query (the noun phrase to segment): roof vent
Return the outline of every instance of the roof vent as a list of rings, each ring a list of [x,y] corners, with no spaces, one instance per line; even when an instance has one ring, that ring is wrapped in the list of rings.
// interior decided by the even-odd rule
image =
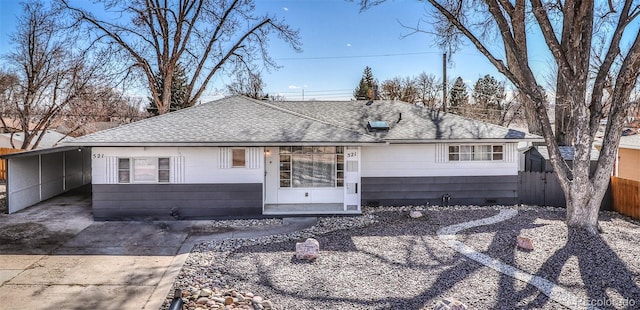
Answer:
[[[368,131],[371,132],[387,131],[389,130],[389,126],[387,122],[385,121],[368,121],[367,126]]]

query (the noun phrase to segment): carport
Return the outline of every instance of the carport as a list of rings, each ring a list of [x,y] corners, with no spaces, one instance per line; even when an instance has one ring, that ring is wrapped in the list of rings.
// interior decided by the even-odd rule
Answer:
[[[5,155],[0,157],[7,160],[7,184],[6,188],[8,213],[14,213],[25,208],[58,195],[91,183],[91,148],[75,147],[55,147]]]

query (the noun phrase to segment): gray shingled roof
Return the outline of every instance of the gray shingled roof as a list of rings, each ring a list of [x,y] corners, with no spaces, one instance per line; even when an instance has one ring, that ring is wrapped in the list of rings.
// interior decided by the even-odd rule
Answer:
[[[323,102],[313,101],[287,102],[265,102],[238,96],[234,96],[99,132],[78,138],[63,145],[97,146],[102,145],[124,146],[141,145],[257,145],[280,144],[356,144],[394,142],[419,142],[445,140],[518,140],[539,139],[540,137],[503,127],[467,119],[448,113],[435,112],[405,103],[389,101],[376,101],[370,106],[361,101]],[[366,127],[367,121],[385,120],[390,126],[389,132],[368,132]],[[402,119],[398,122],[401,113]]]
[[[73,138],[69,137],[64,134],[51,130],[43,131],[42,130],[37,132],[31,143],[31,144],[35,143],[40,136],[44,131],[44,135],[38,145],[37,149],[47,148],[51,148],[63,143],[67,141],[73,140]],[[12,134],[8,133],[0,134],[8,139],[12,138],[16,141],[20,142],[24,141],[24,132],[17,132]]]
[[[388,132],[379,132],[374,135],[390,142],[422,141],[455,140],[502,140],[506,139],[523,140],[537,140],[541,137],[504,127],[462,117],[454,114],[435,111],[403,102],[382,100],[374,102],[368,106],[365,101],[348,101],[344,102],[330,101],[304,101],[296,102],[288,101],[272,103],[280,107],[329,122],[366,134],[373,134],[366,131],[367,121],[386,121],[390,127]]]
[[[564,160],[574,160],[575,154],[575,148],[572,146],[559,146],[559,148],[561,155]],[[550,158],[547,146],[534,146],[537,150],[544,159],[549,160]],[[594,161],[599,159],[599,152],[596,148],[592,148],[590,154],[590,160]]]
[[[370,143],[384,143],[381,139],[317,120],[272,106],[267,103],[237,96],[223,99],[140,121],[87,135],[65,144],[89,146],[110,145],[130,146],[135,145],[263,145],[273,143],[295,144],[300,143],[329,144]]]

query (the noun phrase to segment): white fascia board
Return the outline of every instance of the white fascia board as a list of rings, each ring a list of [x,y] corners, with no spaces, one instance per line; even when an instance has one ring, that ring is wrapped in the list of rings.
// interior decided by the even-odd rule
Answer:
[[[385,145],[390,144],[384,141],[379,142],[225,142],[207,143],[203,142],[189,143],[120,143],[66,143],[62,146],[104,147],[209,147],[213,146],[218,147],[246,147],[255,146],[259,147],[276,146],[356,146],[379,145]]]
[[[445,139],[418,140],[385,140],[390,144],[423,144],[446,143],[454,144],[459,143],[477,143],[481,144],[486,143],[516,143],[525,141],[536,142],[542,142],[545,140],[541,139],[531,138],[533,139],[453,139],[449,140]]]

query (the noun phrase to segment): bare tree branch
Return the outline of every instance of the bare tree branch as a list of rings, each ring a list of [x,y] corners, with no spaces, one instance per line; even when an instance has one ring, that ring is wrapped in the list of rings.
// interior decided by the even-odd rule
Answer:
[[[114,43],[129,54],[133,66],[142,72],[151,97],[160,114],[168,112],[170,105],[171,82],[178,63],[186,65],[190,74],[184,106],[194,105],[204,93],[213,77],[223,72],[223,68],[233,68],[237,62],[252,63],[261,58],[268,69],[276,64],[269,58],[267,49],[268,37],[275,34],[298,51],[300,46],[298,33],[287,25],[270,17],[259,17],[254,14],[255,7],[252,1],[198,0],[170,1],[148,0],[113,0],[106,7],[108,13],[120,12],[125,18],[130,18],[132,22],[107,22],[97,19],[88,11],[73,7],[65,0],[58,0],[67,11],[71,12],[95,34],[100,36],[105,43]],[[154,88],[158,75],[162,81],[162,89]]]

